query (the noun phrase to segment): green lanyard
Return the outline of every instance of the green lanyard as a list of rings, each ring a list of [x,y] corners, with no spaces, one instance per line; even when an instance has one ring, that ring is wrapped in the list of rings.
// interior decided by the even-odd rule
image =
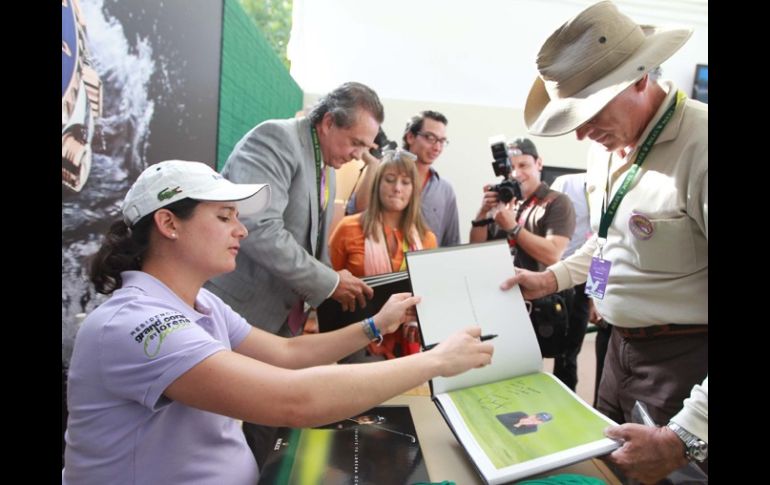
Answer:
[[[317,235],[316,254],[320,254],[320,250],[322,238],[323,217],[329,198],[329,190],[326,181],[327,170],[323,165],[323,161],[317,132],[314,126],[311,126],[311,134],[313,143],[316,173],[316,178],[318,190],[319,204],[318,229]]]
[[[609,205],[605,210],[607,196],[609,192],[609,177],[608,177],[601,217],[598,235],[599,239],[606,239],[609,228],[616,214],[620,203],[630,189],[631,185],[639,172],[640,168],[666,124],[670,121],[677,107],[686,99],[686,95],[680,89],[671,104],[657,124],[653,128],[639,149],[634,165],[630,168],[623,181]]]

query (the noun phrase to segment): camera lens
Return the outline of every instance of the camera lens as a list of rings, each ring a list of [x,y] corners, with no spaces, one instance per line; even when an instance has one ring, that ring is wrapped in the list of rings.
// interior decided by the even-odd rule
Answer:
[[[523,199],[520,186],[518,182],[514,180],[506,180],[492,187],[492,191],[497,192],[498,198],[501,202],[507,203],[514,199]]]
[[[499,187],[498,194],[499,200],[504,203],[510,202],[514,197],[514,193],[512,188],[503,186]]]

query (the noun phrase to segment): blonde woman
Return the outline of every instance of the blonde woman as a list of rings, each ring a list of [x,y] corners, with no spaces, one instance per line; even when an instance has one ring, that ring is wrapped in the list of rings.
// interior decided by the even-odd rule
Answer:
[[[406,270],[404,252],[437,247],[436,238],[423,221],[420,208],[420,191],[415,189],[418,183],[416,156],[410,152],[399,149],[385,152],[382,161],[377,168],[370,193],[370,205],[364,212],[343,218],[332,234],[330,242],[330,255],[333,268],[338,271],[344,269],[359,277]],[[415,321],[403,324],[401,330],[387,336],[381,345],[372,344],[367,347],[367,354],[387,358],[393,358],[419,352]]]

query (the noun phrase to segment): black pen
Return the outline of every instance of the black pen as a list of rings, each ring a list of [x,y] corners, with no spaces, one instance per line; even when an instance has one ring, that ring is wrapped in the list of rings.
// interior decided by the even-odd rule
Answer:
[[[480,336],[480,341],[485,341],[493,339],[497,337],[499,335],[495,334],[486,334],[488,335],[484,335]],[[438,345],[438,343],[434,343],[432,344],[426,345],[423,349],[424,351],[428,351],[432,349],[436,346]]]

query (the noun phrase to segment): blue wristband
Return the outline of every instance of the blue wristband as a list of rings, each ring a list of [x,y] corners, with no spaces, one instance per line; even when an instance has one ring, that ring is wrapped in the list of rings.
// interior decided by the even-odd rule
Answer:
[[[363,331],[368,340],[372,341],[376,339],[375,338],[371,331],[371,330],[368,324],[365,320],[365,319],[360,322]]]
[[[379,345],[383,342],[383,337],[375,325],[372,317],[369,317],[365,319],[366,322],[369,326],[374,336],[374,339],[377,340],[377,344]]]

